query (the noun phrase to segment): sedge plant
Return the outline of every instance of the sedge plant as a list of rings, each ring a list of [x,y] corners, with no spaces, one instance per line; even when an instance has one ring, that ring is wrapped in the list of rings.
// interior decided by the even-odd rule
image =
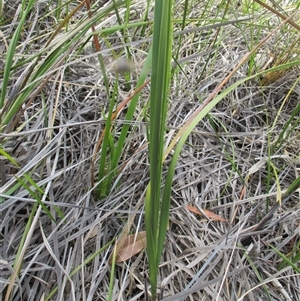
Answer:
[[[159,267],[168,224],[172,182],[176,165],[181,150],[188,136],[196,126],[214,107],[220,101],[242,83],[264,73],[252,75],[235,83],[221,92],[226,80],[212,94],[187,121],[168,146],[164,141],[167,119],[169,86],[172,75],[171,69],[172,37],[173,33],[172,16],[172,0],[161,1],[155,0],[155,9],[153,43],[143,69],[136,85],[137,89],[147,83],[146,78],[152,65],[151,80],[149,144],[150,164],[150,184],[147,191],[145,213],[148,258],[152,299],[157,300],[157,290]],[[14,33],[9,45],[0,95],[0,132],[8,134],[16,128],[13,120],[20,108],[30,105],[34,98],[50,80],[51,76],[69,65],[69,55],[77,46],[82,47],[86,39],[85,35],[92,25],[112,13],[116,13],[120,25],[99,29],[96,33],[108,43],[109,39],[105,40],[105,35],[120,31],[126,46],[126,53],[129,59],[127,31],[129,27],[142,28],[142,37],[149,22],[147,18],[150,4],[147,8],[142,22],[130,23],[129,16],[130,1],[126,1],[126,14],[123,22],[116,8],[123,5],[125,1],[113,1],[113,5],[109,5],[88,18],[80,20],[75,29],[67,22],[76,11],[66,10],[67,17],[63,20],[55,32],[49,38],[49,42],[33,57],[31,65],[28,59],[19,59],[18,64],[15,58],[20,57],[17,52],[17,45],[21,42],[20,35],[25,23],[26,16],[33,7],[34,1],[28,1],[26,7],[23,1],[23,12],[17,29]],[[24,232],[23,238],[19,245],[14,267],[15,272],[11,279],[10,288],[6,298],[12,297],[13,289],[21,267],[25,253],[41,211],[47,214],[50,220],[56,220],[56,214],[62,221],[65,217],[57,210],[55,215],[44,203],[51,182],[35,181],[31,176],[36,166],[29,165],[25,168],[20,166],[21,172],[0,188],[0,203],[14,194],[21,188],[36,201]],[[99,183],[98,191],[98,199],[110,194],[113,180],[119,168],[119,163],[130,128],[130,122],[134,119],[139,93],[135,94],[129,102],[124,124],[115,144],[114,133],[110,133],[109,129],[114,126],[114,117],[118,91],[117,81],[110,96],[110,101],[107,112],[101,108],[104,117],[107,121],[100,155],[98,179]],[[299,124],[297,117],[299,112],[298,105],[282,133],[273,145],[272,153],[277,151],[282,146],[289,135]],[[111,240],[109,243],[97,250],[80,264],[74,265],[74,269],[65,276],[69,279],[82,270],[107,248],[113,244]],[[35,161],[35,165],[44,164],[45,158],[49,160],[52,149],[60,138],[60,134],[52,140],[52,131],[49,129],[49,142],[41,155]],[[22,75],[16,89],[9,94],[8,90],[9,82],[18,68],[24,66],[29,66]],[[163,161],[175,149],[168,170],[166,180],[162,178]],[[299,59],[292,62],[286,62],[269,70],[273,71],[284,70],[299,64]],[[2,140],[0,154],[14,164],[14,159],[4,150],[6,140]],[[298,243],[289,259],[294,264],[299,258],[299,244]],[[50,300],[60,289],[59,281],[44,300]],[[112,267],[110,283],[110,291],[108,299],[113,299],[113,290],[114,272]],[[181,29],[185,29],[188,0],[186,1]],[[61,15],[61,1],[58,1],[57,18]],[[46,126],[53,127],[55,112]],[[99,58],[101,69],[105,75],[103,60]],[[179,57],[179,47],[174,56],[175,62]],[[51,249],[43,235],[44,242],[51,254]],[[245,63],[251,57],[250,53],[241,63]],[[227,159],[235,166],[234,157]],[[17,131],[21,130],[26,126],[22,124]],[[282,257],[287,265],[293,265]],[[0,0],[0,14],[3,7]],[[64,27],[67,31],[60,35]],[[105,83],[108,92],[108,84]]]
[[[145,214],[147,245],[147,250],[149,266],[149,273],[152,299],[156,300],[157,281],[158,269],[167,229],[170,203],[170,199],[162,199],[161,189],[162,169],[164,146],[164,138],[167,114],[169,85],[170,79],[172,35],[173,31],[172,26],[172,0],[162,1],[156,0],[154,11],[154,26],[152,52],[151,86],[150,99],[150,122],[149,145],[150,173],[150,184],[148,188],[146,197]]]
[[[145,213],[147,244],[147,249],[152,299],[157,300],[157,290],[158,270],[168,224],[172,183],[176,165],[182,148],[188,136],[199,122],[227,95],[237,87],[243,83],[265,72],[258,73],[238,81],[230,86],[220,93],[221,90],[237,70],[250,59],[251,55],[265,43],[270,38],[271,34],[257,45],[251,52],[247,54],[233,70],[218,86],[197,110],[193,113],[168,146],[164,154],[164,136],[166,123],[167,107],[168,87],[170,80],[170,72],[171,46],[172,36],[169,34],[172,28],[171,7],[171,3],[166,1],[162,4],[158,0],[155,7],[152,62],[150,105],[150,127],[149,146],[150,168],[150,183],[147,191]],[[165,158],[176,145],[165,181],[163,190],[161,189],[162,177],[162,165]],[[273,71],[285,69],[298,64],[298,61],[295,61],[271,68]]]

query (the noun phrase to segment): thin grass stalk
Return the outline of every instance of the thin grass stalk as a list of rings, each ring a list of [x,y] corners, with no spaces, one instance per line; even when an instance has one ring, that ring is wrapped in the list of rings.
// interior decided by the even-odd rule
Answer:
[[[297,244],[296,242],[293,248],[289,253],[287,256],[287,258],[294,264],[298,264],[296,263],[300,262],[300,242],[299,240]],[[280,270],[290,264],[284,260],[279,265],[277,269]],[[296,233],[295,236],[297,235]]]
[[[56,71],[57,65],[61,64],[78,41],[82,38],[92,25],[100,19],[106,16],[115,6],[110,5],[95,14],[87,20],[84,20],[78,27],[64,35],[55,41],[53,39],[58,35],[60,30],[63,26],[81,5],[81,3],[77,8],[70,13],[50,38],[46,46],[38,55],[36,60],[28,72],[23,76],[25,77],[20,88],[22,88],[21,92],[11,99],[9,104],[6,98],[6,92],[13,63],[15,50],[20,36],[22,27],[21,24],[25,23],[24,15],[28,14],[31,8],[29,4],[21,19],[18,27],[10,43],[7,53],[6,63],[4,71],[3,81],[1,89],[0,102],[0,116],[1,132],[12,119],[19,110],[20,108],[34,92],[37,87],[41,86],[41,82],[45,82],[45,77],[46,75],[50,77],[52,72]],[[115,5],[120,6],[125,2],[123,1],[117,1]],[[42,54],[47,54],[45,58],[41,59]],[[34,66],[37,71],[34,71]],[[28,3],[31,4],[33,0]]]
[[[124,125],[123,125],[112,157],[110,169],[112,171],[116,169],[123,151],[127,135],[130,128],[130,122],[128,123],[124,122]],[[147,58],[138,80],[137,83],[136,87],[140,87],[143,85],[146,80],[146,78],[150,68],[152,56],[151,55],[152,53],[150,52]],[[141,92],[138,92],[132,99],[129,104],[125,118],[125,121],[132,121],[133,119],[136,108]],[[112,172],[107,175],[107,187],[111,187],[111,184],[113,179],[114,173]]]
[[[110,171],[111,169],[109,168],[111,164],[107,162],[107,159],[110,161],[112,160],[107,158],[108,152],[109,146],[109,140],[111,135],[110,131],[112,120],[113,109],[116,101],[116,96],[118,88],[116,83],[110,103],[109,111],[108,113],[106,125],[106,130],[104,135],[101,154],[99,166],[98,179],[102,181],[99,186],[98,190],[98,197],[100,198],[105,197],[109,189],[109,184],[105,178],[106,173]]]
[[[186,20],[188,12],[188,0],[185,0],[184,3],[184,10],[182,15],[182,19],[181,30],[182,32],[185,28],[186,24]],[[180,35],[178,39],[178,46],[175,57],[175,60],[178,61],[180,51],[182,42],[183,35]]]
[[[103,252],[111,245],[114,243],[115,239],[113,239],[102,247],[102,248],[98,250],[87,258],[88,259],[85,259],[83,263],[76,267],[69,275],[69,277],[72,277],[82,269],[82,267],[84,267],[88,265],[91,261],[95,259],[95,257],[102,253]],[[58,291],[58,286],[55,286],[50,292],[48,296],[45,299],[45,301],[53,300],[50,298],[53,298],[54,294]]]
[[[10,299],[13,293],[13,287],[19,274],[23,261],[24,256],[27,249],[29,245],[31,237],[32,237],[34,229],[39,217],[40,217],[42,207],[35,203],[31,212],[22,236],[22,239],[19,245],[18,249],[13,268],[14,270],[10,278],[10,282],[7,288],[5,297],[5,301],[11,300]]]
[[[276,141],[271,148],[271,152],[274,153],[279,150],[282,146],[287,140],[290,136],[290,135],[300,123],[300,118],[298,117],[297,119],[297,115],[300,111],[300,103],[298,103],[296,107],[292,112],[290,117],[285,124],[283,129],[280,133]]]
[[[114,249],[112,256],[112,260],[111,267],[110,272],[111,270],[109,285],[108,295],[107,300],[109,301],[113,300],[113,294],[114,282],[115,268],[116,264],[117,248],[117,244],[115,244]]]
[[[52,215],[50,211],[47,207],[42,201],[38,193],[34,192],[29,185],[28,186],[26,182],[19,178],[16,179],[21,183],[21,184],[29,193],[37,202],[43,209],[44,211],[53,222],[56,223],[56,221],[54,217]],[[25,174],[25,177],[37,190],[39,192],[42,194],[44,193],[41,188],[36,185],[29,176]]]
[[[3,11],[4,1],[2,0],[0,0],[0,18],[2,18]]]
[[[282,257],[281,258],[284,262],[286,264],[293,268],[296,271],[294,272],[300,273],[300,268],[292,261],[281,252],[275,247],[273,245],[269,244],[267,245],[270,246],[278,256]]]
[[[9,161],[11,165],[12,165],[18,169],[20,168],[20,167],[16,160],[12,157],[3,149],[2,148],[0,143],[0,155],[4,157],[5,159]],[[6,183],[6,175],[4,172],[4,179],[2,179],[2,185],[0,189],[0,193],[3,194],[5,190],[3,189],[2,188],[4,183]],[[6,200],[2,197],[0,197],[0,204]],[[19,182],[17,186],[20,187],[21,185]],[[1,169],[3,165],[3,171],[4,169],[4,163],[1,167]]]
[[[7,51],[6,61],[4,69],[3,82],[2,81],[0,100],[0,110],[2,109],[5,104],[5,101],[7,89],[9,81],[14,57],[16,48],[27,16],[33,7],[33,6],[35,2],[36,1],[32,0],[28,2],[28,4],[25,11],[23,6],[21,21],[20,19],[17,29],[15,31]],[[0,124],[2,124],[2,117],[0,113]],[[1,132],[3,128],[0,128]]]
[[[250,255],[245,250],[244,252],[244,256],[248,259],[247,260],[252,268],[252,272],[255,274],[261,284],[264,280],[258,268],[255,263],[252,259]],[[264,291],[268,299],[268,300],[272,300],[268,290],[268,287],[265,285],[263,285],[262,288]]]
[[[147,245],[147,253],[148,255],[152,300],[156,300],[157,282],[158,270],[163,244],[167,228],[167,224],[160,224],[161,217],[168,220],[169,210],[169,205],[163,206],[165,210],[161,210],[161,189],[162,168],[164,144],[164,139],[167,110],[167,103],[169,88],[171,61],[172,31],[172,1],[168,0],[164,1],[156,0],[154,11],[154,26],[152,56],[151,90],[150,95],[150,124],[149,145],[150,167],[150,184],[147,191],[146,200],[145,214]],[[162,203],[166,202],[169,204],[170,200],[162,200]]]

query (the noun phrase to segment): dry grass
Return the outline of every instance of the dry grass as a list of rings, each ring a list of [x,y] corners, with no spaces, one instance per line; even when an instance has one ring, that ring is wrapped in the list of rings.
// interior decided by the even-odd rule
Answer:
[[[300,126],[299,122],[282,145],[272,151],[272,147],[299,103],[300,96],[299,83],[291,90],[299,75],[299,66],[288,71],[275,80],[261,83],[259,78],[240,85],[225,98],[195,129],[189,138],[179,160],[174,181],[170,220],[159,276],[162,300],[300,300],[300,276],[290,265],[279,269],[282,260],[269,245],[273,245],[287,256],[299,245],[300,207],[299,192],[292,195],[268,220],[262,230],[254,228],[276,203],[276,178],[267,162],[272,161],[277,170],[282,192],[299,176]],[[6,160],[1,160],[2,194],[7,193],[14,176],[27,172],[44,192],[41,198],[56,217],[55,206],[59,207],[65,216],[55,224],[42,210],[37,213],[31,225],[31,233],[11,300],[42,300],[57,286],[57,291],[49,300],[107,300],[111,270],[109,262],[113,244],[95,254],[123,231],[124,225],[134,216],[131,232],[144,230],[143,205],[146,187],[149,180],[149,168],[146,142],[148,85],[143,91],[127,142],[117,178],[121,181],[112,188],[109,196],[100,200],[94,198],[95,185],[91,188],[91,164],[95,146],[104,128],[103,112],[107,110],[107,96],[101,72],[94,63],[92,55],[87,50],[84,54],[71,57],[78,62],[65,68],[60,68],[30,105],[24,109],[21,119],[14,129],[1,135],[4,150],[14,158],[20,166],[18,170]],[[253,36],[259,41],[271,30],[258,22],[261,18],[269,18],[269,14],[256,12],[252,21],[183,35],[180,46],[174,39],[174,50],[178,47],[180,60],[198,53],[204,54],[190,58],[174,71],[170,97],[167,142],[183,123],[249,50]],[[4,298],[22,236],[35,200],[25,189],[19,188],[1,204],[1,282],[0,293]],[[145,300],[145,290],[149,290],[146,255],[142,253],[128,261],[116,266],[113,287],[113,300]],[[119,81],[120,103],[132,90],[149,46],[136,32],[129,47],[132,57],[131,75],[116,75],[112,68],[108,74],[109,82]],[[258,59],[264,56],[271,61],[272,55],[284,58],[289,34],[296,36],[291,28],[284,33],[288,38],[283,38],[280,30],[252,61],[258,64],[251,69],[246,64],[237,72],[228,85],[267,66]],[[186,209],[187,204],[210,210],[229,221],[224,223],[197,216]],[[2,26],[2,34],[8,41],[17,4],[5,5],[8,23]],[[113,135],[117,140],[124,113],[120,112]],[[52,32],[53,21],[50,17],[43,25],[43,33]],[[42,44],[42,34],[30,51],[34,53]],[[115,34],[109,40],[115,46],[123,40]],[[143,5],[136,5],[135,18],[142,16]],[[11,81],[12,89],[22,70],[17,70]],[[106,26],[116,23],[116,18],[111,16]],[[202,7],[195,5],[194,15],[201,12]],[[106,54],[107,67],[111,64],[111,56]],[[272,16],[269,21],[278,24],[279,20]],[[19,132],[15,131],[19,125],[25,125]],[[124,51],[121,45],[117,53]],[[2,54],[0,64],[5,62]],[[77,267],[79,272],[71,274]]]

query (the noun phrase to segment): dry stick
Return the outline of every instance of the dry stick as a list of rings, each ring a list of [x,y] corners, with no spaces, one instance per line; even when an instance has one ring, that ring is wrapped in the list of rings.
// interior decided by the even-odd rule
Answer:
[[[268,5],[264,3],[259,0],[254,0],[255,2],[264,7],[275,14],[281,18],[285,21],[286,21],[291,25],[297,29],[299,32],[300,30],[300,26],[291,20],[290,21],[291,16],[289,17],[286,16],[282,14]],[[292,14],[293,16],[296,12],[293,14]]]
[[[97,34],[93,34],[93,37],[95,46],[97,52],[99,52],[101,49]],[[87,7],[89,17],[92,17],[92,14],[90,6],[90,0],[86,0],[85,3],[86,1],[86,9]],[[93,33],[96,31],[94,23],[91,27]]]

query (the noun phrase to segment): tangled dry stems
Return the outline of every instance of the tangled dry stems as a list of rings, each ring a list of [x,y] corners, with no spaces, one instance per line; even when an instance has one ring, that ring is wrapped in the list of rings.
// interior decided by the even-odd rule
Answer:
[[[163,300],[187,299],[192,300],[237,300],[245,294],[244,300],[267,300],[268,293],[272,300],[300,300],[300,276],[289,266],[278,269],[281,259],[269,245],[273,245],[287,255],[299,241],[299,195],[294,195],[276,212],[263,229],[253,234],[250,245],[241,246],[241,239],[250,235],[253,228],[275,203],[276,187],[274,178],[270,179],[266,159],[269,154],[269,147],[274,143],[299,101],[300,90],[294,89],[278,117],[277,112],[297,76],[297,69],[293,69],[276,82],[264,87],[257,80],[244,83],[231,92],[195,129],[188,139],[177,166],[173,189],[170,223],[160,269],[160,287]],[[65,277],[92,255],[121,233],[130,217],[136,215],[131,233],[144,230],[143,205],[146,187],[149,181],[149,165],[146,145],[147,139],[144,117],[149,93],[149,85],[144,89],[127,140],[118,176],[109,196],[101,200],[94,199],[95,186],[91,187],[91,163],[95,146],[104,128],[103,112],[107,111],[108,99],[100,71],[92,67],[85,53],[81,58],[82,64],[60,69],[43,90],[43,99],[41,95],[25,110],[20,124],[26,124],[19,134],[7,140],[4,148],[21,164],[21,171],[32,172],[31,176],[47,195],[45,202],[55,216],[55,205],[63,211],[65,218],[56,224],[42,211],[24,257],[13,300],[39,300],[57,286],[53,300],[107,300],[110,272],[109,260],[113,244],[97,255],[70,278]],[[229,25],[220,30],[218,44],[211,46],[217,29],[184,36],[181,45],[174,44],[179,49],[179,57],[184,58],[199,52],[208,51],[203,55],[189,59],[173,77],[170,93],[167,141],[184,123],[190,115],[239,61],[248,50],[245,39],[250,33],[249,24],[245,23],[237,27]],[[1,294],[5,292],[26,223],[35,200],[24,189],[20,189],[2,204],[1,243]],[[114,300],[144,300],[147,280],[147,261],[144,251],[127,262],[116,265],[114,282]],[[299,174],[300,129],[298,125],[277,152],[271,155],[271,160],[278,170],[281,188],[286,189]],[[122,74],[118,76],[120,102],[130,93],[145,57],[143,51],[149,46],[137,43],[130,49],[134,66],[129,83]],[[210,210],[227,219],[228,224],[197,216],[186,209],[187,203]],[[5,160],[5,181],[9,183],[17,171]],[[244,65],[228,85],[246,76],[250,66]],[[117,141],[125,113],[120,113],[113,134]],[[54,128],[47,131],[41,130],[49,125],[49,119],[55,119]],[[117,78],[113,72],[108,75],[112,84]],[[252,166],[258,166],[248,179]],[[120,40],[118,36],[112,36],[111,42]],[[276,127],[269,130],[277,117]],[[50,22],[44,31],[51,31]],[[8,25],[3,31],[5,36],[9,29]]]

